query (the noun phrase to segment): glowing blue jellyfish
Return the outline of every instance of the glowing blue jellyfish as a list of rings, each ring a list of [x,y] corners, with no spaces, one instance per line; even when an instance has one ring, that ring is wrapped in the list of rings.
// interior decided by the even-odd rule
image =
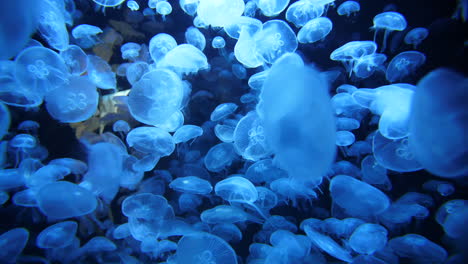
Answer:
[[[416,49],[419,44],[425,39],[426,39],[429,33],[428,29],[420,27],[418,28],[414,28],[411,30],[405,35],[404,42],[409,45],[413,45],[413,48]]]
[[[31,47],[24,50],[17,56],[15,61],[16,65],[16,69],[15,76],[21,85],[28,87],[29,93],[34,96],[36,95],[41,97],[48,92],[53,90],[67,82],[68,75],[69,75],[67,67],[61,57],[56,53],[49,49],[42,47]]]
[[[367,78],[371,76],[375,71],[380,69],[380,70],[384,69],[383,63],[386,61],[387,57],[383,54],[373,53],[375,54],[366,55],[359,58],[355,61],[353,67],[353,71],[357,77],[362,78]]]
[[[318,3],[314,1],[305,0],[301,0],[291,4],[288,8],[286,12],[286,20],[294,24],[297,28],[304,26],[307,22],[311,20],[319,17],[323,14],[325,9],[324,5]]]
[[[236,156],[234,148],[232,144],[226,143],[221,143],[214,146],[209,150],[204,159],[204,163],[207,170],[214,172],[218,172],[223,170],[226,167],[230,165]]]
[[[16,263],[16,259],[21,253],[25,247],[28,241],[29,237],[29,231],[24,228],[15,228],[1,234],[0,237],[0,245],[2,249],[0,253],[0,261],[4,263]]]
[[[68,47],[69,43],[69,37],[65,22],[64,12],[59,5],[57,5],[56,1],[50,0],[44,0],[46,1],[41,1],[39,7],[41,11],[40,12],[38,30],[42,36],[52,48],[59,50],[64,50]]]
[[[353,133],[348,131],[337,131],[336,134],[336,145],[339,146],[348,146],[352,145],[355,141],[355,137]]]
[[[428,171],[438,176],[452,178],[467,175],[468,171],[467,163],[468,159],[466,151],[468,141],[466,131],[468,122],[467,117],[468,109],[466,104],[467,96],[466,90],[468,79],[460,74],[447,69],[437,69],[426,75],[418,84],[413,99],[411,107],[409,135],[409,145],[416,158],[423,166]],[[447,87],[450,87],[450,92],[447,92]]]
[[[265,140],[274,154],[280,168],[286,170],[291,177],[306,181],[314,179],[321,179],[334,161],[336,148],[335,143],[335,123],[328,93],[327,84],[317,70],[305,66],[299,55],[292,53],[288,53],[276,61],[270,69],[263,86],[259,104],[256,110],[263,124]],[[312,82],[317,89],[308,89]],[[290,89],[283,89],[286,83]],[[314,114],[320,111],[320,115]],[[317,138],[322,139],[317,142]]]
[[[352,14],[356,13],[360,11],[360,5],[358,2],[354,1],[344,1],[337,9],[337,11],[338,15],[342,16],[345,15],[348,17]]]
[[[21,85],[15,75],[16,67],[14,61],[4,60],[6,61],[0,61],[0,73],[1,83],[2,89],[0,89],[0,101],[6,104],[21,107],[34,107],[38,106],[42,103],[44,91],[40,89],[38,90],[33,89],[29,86]]]
[[[135,218],[149,219],[154,218],[160,218],[164,216],[168,207],[167,201],[164,197],[159,195],[155,195],[151,193],[138,193],[127,197],[122,203],[122,212],[125,216]]]
[[[0,140],[6,135],[9,129],[11,120],[9,109],[2,103],[0,101]]]
[[[236,104],[232,103],[224,103],[219,105],[213,110],[213,111],[210,116],[210,120],[213,121],[219,121],[224,119],[235,112],[236,111],[238,107]]]
[[[108,63],[101,58],[97,56],[93,55],[88,55],[88,67],[87,69],[89,78],[98,88],[105,89],[112,89],[110,90],[116,89],[117,82],[116,78],[116,74],[112,70],[112,69]]]
[[[201,127],[193,125],[184,125],[177,129],[173,136],[174,140],[174,143],[177,144],[182,142],[186,142],[190,140],[194,139],[202,135],[203,134],[203,130]]]
[[[278,15],[283,11],[285,10],[288,5],[290,1],[291,0],[256,0],[257,7],[261,10],[262,14],[268,17],[273,17]]]
[[[168,70],[158,69],[147,73],[137,82],[133,86],[128,97],[128,104],[130,112],[135,119],[143,123],[150,125],[158,125],[163,123],[173,115],[181,106],[184,90],[182,82],[179,76],[173,72]]]
[[[262,22],[259,20],[254,18],[243,16],[237,18],[230,24],[225,26],[224,29],[228,36],[235,39],[239,39],[240,35],[240,34],[243,29],[248,31],[252,35],[261,30],[263,26]]]
[[[225,47],[226,43],[223,37],[219,36],[217,36],[213,38],[212,43],[212,47],[216,49],[221,49]]]
[[[423,236],[416,234],[406,234],[406,235],[394,238],[390,240],[388,244],[391,249],[398,256],[403,258],[410,259],[416,262],[423,263],[444,263],[448,255],[445,249],[433,242],[429,240]]]
[[[256,161],[267,156],[272,153],[267,143],[263,125],[256,112],[250,112],[239,121],[234,131],[234,145],[238,153],[248,160]]]
[[[138,127],[131,130],[127,135],[126,141],[129,146],[143,153],[152,153],[156,154],[160,156],[167,156],[171,154],[175,149],[175,145],[172,137],[169,133],[162,129],[157,127]]]
[[[423,168],[423,167],[418,161],[415,157],[413,150],[409,145],[409,141],[407,137],[393,140],[382,136],[380,132],[376,132],[374,136],[373,143],[373,148],[374,156],[377,162],[385,168],[400,172],[406,172],[417,171]]]
[[[200,50],[194,46],[189,44],[182,44],[172,49],[158,62],[157,66],[161,68],[167,68],[179,74],[186,74],[195,73],[202,69],[207,69],[209,66],[206,55]]]
[[[325,17],[321,17],[310,20],[298,31],[297,39],[299,43],[313,43],[323,39],[331,32],[333,24],[332,24],[331,20]]]
[[[78,76],[82,74],[86,71],[87,67],[88,59],[85,52],[78,46],[74,45],[69,45],[68,48],[60,52],[60,55],[66,64],[69,68],[71,74],[74,75],[78,75]]]
[[[103,33],[103,31],[98,27],[90,25],[84,24],[83,24],[76,26],[72,31],[72,35],[75,40],[79,46],[85,49],[93,47],[99,40],[97,36],[99,34]]]
[[[255,34],[256,48],[259,54],[265,62],[272,64],[277,59],[283,55],[287,53],[293,52],[297,49],[298,45],[296,36],[290,27],[287,23],[281,20],[269,20],[263,24],[263,29],[259,32]]]
[[[140,7],[139,6],[138,2],[137,2],[133,0],[129,0],[131,1],[127,1],[127,7],[132,11],[138,11]]]
[[[183,236],[178,243],[175,259],[176,263],[190,263],[197,264],[214,263],[233,264],[237,264],[237,258],[235,253],[229,244],[219,237],[206,233],[201,233],[201,232]]]
[[[223,27],[232,23],[236,19],[241,16],[244,11],[245,5],[244,0],[200,0],[197,10],[198,17],[206,24],[215,27]]]
[[[387,237],[388,233],[386,229],[380,225],[376,224],[367,223],[361,225],[355,229],[351,236],[349,240],[349,244],[352,249],[356,252],[362,254],[371,255],[375,252],[380,250],[384,248],[387,242]]]
[[[336,258],[346,262],[352,262],[352,257],[349,251],[345,249],[328,236],[321,233],[316,230],[308,224],[305,224],[303,229],[314,245],[318,248],[324,251],[330,255]]]
[[[63,221],[48,227],[40,232],[37,237],[36,244],[39,248],[61,248],[67,246],[72,243],[73,239],[75,236],[77,231],[78,225],[75,221]]]
[[[202,32],[198,29],[194,27],[189,27],[185,32],[185,38],[187,43],[192,45],[203,51],[206,45],[206,41],[205,37]]]
[[[402,14],[395,12],[389,11],[391,12],[384,12],[379,14],[374,17],[373,22],[373,27],[371,27],[375,30],[374,37],[374,41],[375,43],[376,36],[379,30],[383,29],[384,33],[383,46],[382,44],[381,52],[385,51],[388,35],[393,31],[402,31],[406,29],[407,24],[406,20]]]
[[[133,63],[126,69],[126,73],[125,74],[129,83],[132,85],[141,79],[142,76],[146,74],[150,70],[149,67],[148,63],[142,61],[138,61],[134,63]]]
[[[179,0],[179,4],[182,10],[187,14],[191,16],[195,15],[197,11],[197,10],[200,0]]]
[[[244,16],[251,17],[255,17],[257,9],[257,5],[255,0],[250,0],[245,3]]]
[[[115,7],[120,5],[126,0],[94,0],[92,1],[99,5],[105,7]]]
[[[82,77],[74,76],[69,79],[69,83],[55,89],[48,93],[45,98],[47,110],[52,117],[64,123],[74,123],[83,121],[88,119],[96,112],[99,98],[99,94],[97,93],[96,88],[86,77]]]
[[[174,38],[170,35],[164,33],[160,33],[152,37],[149,43],[149,51],[152,59],[156,62],[157,62],[163,58],[170,50],[174,49],[177,45],[177,43]]]
[[[136,60],[137,58],[140,54],[141,47],[139,44],[131,42],[130,42],[123,44],[121,47],[122,59],[127,60]]]
[[[91,213],[96,209],[97,201],[94,195],[89,191],[73,183],[65,181],[57,181],[59,182],[50,183],[44,186],[37,192],[36,197],[39,208],[46,216],[56,219],[62,219],[79,216]]]
[[[163,22],[164,21],[165,21],[166,18],[164,18],[172,12],[172,7],[170,3],[166,1],[159,1],[156,5],[156,10],[158,14],[162,15]]]
[[[412,73],[424,63],[427,57],[422,53],[417,51],[406,51],[400,53],[393,58],[390,62],[387,68],[386,74],[386,78],[389,82],[393,82],[401,80],[406,77]]]
[[[341,61],[343,64],[347,72],[351,73],[354,68],[354,65],[358,59],[368,55],[374,54],[378,46],[372,41],[352,41],[347,43],[333,51],[330,55],[330,59],[336,61]]]
[[[255,68],[261,66],[264,62],[262,57],[259,53],[256,42],[256,39],[254,38],[254,34],[249,31],[249,27],[241,27],[241,32],[240,30],[239,38],[234,48],[234,54],[237,60],[242,63],[246,67],[251,68]]]
[[[202,195],[209,194],[212,190],[213,189],[210,183],[210,182],[195,176],[188,176],[184,177],[180,177],[172,181],[169,185],[170,188],[175,190],[181,192],[192,194],[198,194]]]

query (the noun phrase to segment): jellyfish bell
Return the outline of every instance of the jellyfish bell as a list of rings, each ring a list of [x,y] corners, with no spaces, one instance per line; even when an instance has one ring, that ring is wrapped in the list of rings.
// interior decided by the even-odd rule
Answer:
[[[406,29],[407,23],[405,17],[401,14],[397,12],[390,11],[388,12],[384,12],[379,14],[374,17],[373,22],[373,27],[371,28],[375,30],[374,35],[374,43],[379,30],[384,30],[384,37],[381,52],[385,51],[388,35],[393,31],[402,31]]]

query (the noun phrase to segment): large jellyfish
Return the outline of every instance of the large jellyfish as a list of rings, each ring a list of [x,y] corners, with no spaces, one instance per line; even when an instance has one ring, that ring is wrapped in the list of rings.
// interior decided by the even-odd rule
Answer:
[[[215,27],[223,27],[232,23],[236,19],[241,16],[245,8],[245,4],[243,0],[200,0],[197,10],[198,17],[206,24]]]

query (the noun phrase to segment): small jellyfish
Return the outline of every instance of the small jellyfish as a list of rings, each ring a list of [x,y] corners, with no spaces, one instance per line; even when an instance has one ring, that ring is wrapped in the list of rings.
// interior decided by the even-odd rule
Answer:
[[[40,232],[37,237],[36,242],[37,247],[45,249],[54,248],[60,248],[65,247],[72,243],[77,231],[78,225],[75,221],[63,221],[48,227]]]
[[[349,251],[345,249],[328,236],[321,233],[316,230],[308,224],[305,224],[303,228],[305,232],[310,239],[313,244],[320,249],[324,251],[330,255],[336,258],[349,263],[352,262],[352,257]]]
[[[255,161],[265,157],[271,153],[271,149],[267,143],[263,125],[261,120],[255,111],[251,111],[238,122],[236,127],[234,131],[234,145],[238,153],[242,155],[245,159]]]
[[[157,62],[163,58],[169,51],[173,49],[177,46],[177,42],[176,41],[171,35],[163,33],[160,33],[152,37],[149,43],[149,51],[152,59],[156,62]]]
[[[140,54],[141,48],[141,47],[139,44],[131,42],[130,42],[123,44],[121,47],[122,59],[126,60],[130,60],[133,61],[137,59]]]
[[[303,26],[309,21],[316,18],[320,17],[324,12],[325,6],[313,1],[305,0],[301,0],[291,4],[288,8],[286,12],[286,20],[294,24],[298,28]]]
[[[375,252],[380,250],[384,248],[387,242],[387,237],[388,233],[386,229],[380,225],[377,224],[365,223],[356,228],[349,239],[349,244],[352,249],[356,252],[362,254],[371,255]]]
[[[344,1],[337,9],[337,11],[338,15],[342,16],[345,15],[348,17],[353,14],[354,14],[360,11],[360,5],[358,2],[354,1]]]
[[[336,61],[341,61],[345,67],[346,71],[351,74],[352,70],[354,69],[354,65],[358,59],[363,57],[367,55],[371,55],[375,53],[377,46],[374,41],[352,41],[347,43],[333,51],[330,55],[330,59]]]
[[[138,127],[131,130],[127,135],[126,139],[128,146],[134,148],[140,152],[149,154],[153,153],[162,156],[168,156],[174,151],[175,147],[174,141],[172,137],[169,133],[162,129],[157,127]]]
[[[236,111],[238,107],[236,104],[232,103],[223,103],[219,105],[213,110],[213,111],[210,116],[210,120],[213,121],[219,121],[224,119],[235,112]]]
[[[374,156],[377,162],[385,168],[400,172],[407,172],[416,171],[421,169],[424,167],[416,159],[412,149],[411,149],[409,145],[409,141],[407,137],[393,140],[385,137],[379,132],[376,132],[373,141],[373,148]]]
[[[336,134],[336,145],[341,147],[345,146],[349,146],[353,144],[355,141],[355,137],[353,133],[349,131],[337,131]]]
[[[226,167],[230,165],[236,156],[233,144],[227,143],[220,143],[210,148],[204,159],[204,162],[206,169],[213,172],[217,172],[222,171]]]
[[[245,4],[243,0],[200,0],[198,5],[197,12],[198,16],[205,24],[210,25],[214,27],[223,27],[232,23],[236,19],[241,16],[245,8]]]
[[[216,49],[221,49],[225,47],[226,43],[223,37],[219,36],[217,36],[213,38],[212,43],[212,47]]]
[[[77,123],[88,119],[96,112],[99,99],[99,95],[94,84],[90,82],[87,77],[74,76],[69,79],[69,83],[62,86],[48,93],[45,98],[46,106],[47,110],[52,117],[64,123]]]
[[[127,7],[132,11],[138,11],[140,7],[138,3],[139,2],[133,1],[135,0],[129,0],[131,1],[127,1]]]
[[[386,78],[389,82],[393,82],[398,81],[403,79],[414,72],[418,68],[426,61],[426,57],[423,53],[416,51],[406,51],[400,53],[393,58],[390,62],[387,68],[386,74]]]
[[[72,30],[72,35],[73,37],[76,41],[78,46],[82,48],[87,49],[93,47],[99,40],[97,35],[103,33],[103,31],[98,27],[86,24],[82,24],[77,26]]]
[[[189,141],[190,140],[194,139],[202,135],[203,134],[203,130],[201,127],[193,125],[184,125],[177,129],[173,136],[174,142],[176,144]]]
[[[193,16],[196,14],[197,10],[200,0],[179,0],[179,4],[182,10],[187,14],[191,16]]]
[[[169,185],[170,188],[177,191],[185,193],[205,195],[210,193],[213,189],[210,183],[210,182],[195,176],[187,176],[185,177],[180,177],[173,180]]]
[[[383,29],[384,33],[383,46],[382,44],[381,52],[385,51],[388,35],[393,31],[402,31],[406,29],[407,24],[406,20],[402,14],[395,12],[390,11],[388,12],[384,12],[379,14],[374,17],[373,22],[373,27],[371,28],[375,30],[374,37],[374,41],[375,43],[376,36],[379,30]]]
[[[150,70],[150,66],[146,62],[140,61],[138,61],[133,63],[127,67],[125,75],[127,78],[128,82],[132,85],[134,84],[141,79],[142,76],[146,74]]]
[[[332,24],[331,20],[325,17],[321,17],[310,20],[299,30],[297,37],[299,43],[313,43],[323,39],[331,32],[333,24]]]
[[[179,241],[175,255],[175,259],[176,263],[195,263],[199,264],[206,263],[238,264],[236,254],[230,245],[222,239],[214,235],[207,233],[199,232],[183,236]]]
[[[125,216],[135,218],[149,219],[156,218],[163,218],[165,215],[169,205],[164,197],[159,195],[155,195],[151,193],[139,193],[127,197],[122,203],[122,212]]]
[[[88,67],[87,69],[89,78],[98,88],[111,90],[116,89],[117,82],[116,78],[116,74],[112,70],[112,69],[108,63],[101,58],[97,56],[93,55],[88,55]]]
[[[169,15],[172,11],[172,7],[170,3],[166,1],[159,1],[156,5],[156,9],[157,13],[161,15],[162,16],[162,20],[165,21],[167,15]]]
[[[194,46],[189,44],[182,44],[172,49],[157,63],[157,67],[162,68],[167,68],[181,75],[186,74],[195,73],[200,70],[209,68],[209,66],[206,55],[200,50]]]
[[[82,74],[86,71],[87,67],[88,59],[86,54],[79,46],[73,45],[69,45],[68,48],[60,52],[60,55],[66,64],[69,68],[72,75],[78,75],[78,76]]]
[[[420,27],[418,28],[414,28],[411,30],[405,35],[404,42],[409,45],[413,45],[413,48],[416,49],[419,44],[425,39],[426,39],[429,33],[428,29]]]
[[[187,43],[192,45],[203,51],[206,45],[206,41],[205,37],[202,32],[198,29],[194,27],[189,27],[185,32],[185,38]]]
[[[261,30],[263,26],[261,21],[257,19],[249,17],[244,16],[240,16],[242,17],[239,17],[230,24],[225,26],[224,30],[228,36],[234,39],[239,39],[241,31],[244,30],[248,31],[252,36],[254,34]]]
[[[395,237],[389,241],[388,245],[393,252],[398,256],[403,258],[410,259],[416,262],[421,263],[444,263],[448,255],[446,250],[437,244],[429,240],[423,236],[416,234],[408,234],[399,237]]]

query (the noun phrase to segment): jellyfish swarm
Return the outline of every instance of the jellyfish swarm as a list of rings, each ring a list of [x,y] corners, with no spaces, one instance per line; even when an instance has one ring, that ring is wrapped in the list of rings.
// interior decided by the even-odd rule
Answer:
[[[318,71],[310,67],[305,66],[300,56],[294,53],[287,53],[276,61],[271,68],[265,81],[257,108],[257,112],[263,124],[265,140],[271,148],[280,167],[288,172],[289,176],[304,181],[320,178],[325,175],[334,160],[336,148],[335,143],[335,122],[326,83]],[[310,89],[310,84],[314,84],[314,89]],[[286,84],[289,89],[284,89]]]
[[[409,147],[423,167],[430,172],[441,177],[454,178],[468,175],[467,132],[468,116],[467,98],[468,79],[457,73],[447,69],[441,68],[433,71],[425,76],[418,84],[413,99],[410,116],[409,131]],[[447,93],[447,87],[451,89]],[[430,146],[430,151],[426,150]]]
[[[385,51],[388,35],[393,31],[402,31],[406,29],[407,23],[403,15],[399,13],[389,11],[391,12],[384,12],[379,14],[374,17],[373,22],[373,27],[371,28],[375,30],[374,35],[374,41],[375,43],[376,36],[379,30],[384,29],[384,37],[381,52]]]

